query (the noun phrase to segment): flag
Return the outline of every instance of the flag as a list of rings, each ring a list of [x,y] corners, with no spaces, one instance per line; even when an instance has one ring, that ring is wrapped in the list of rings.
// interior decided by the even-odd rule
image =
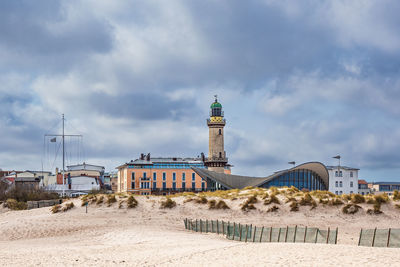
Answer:
[[[290,164],[295,165],[295,161],[292,161],[290,162],[287,163]]]
[[[339,159],[342,157],[339,155],[336,156],[332,158]]]
[[[50,138],[50,142],[56,142],[56,137],[55,137],[51,139]]]

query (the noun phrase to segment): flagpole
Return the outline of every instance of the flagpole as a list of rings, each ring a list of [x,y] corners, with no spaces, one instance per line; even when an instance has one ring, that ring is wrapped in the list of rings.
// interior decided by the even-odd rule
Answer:
[[[64,198],[65,190],[65,178],[64,180],[65,172],[65,144],[64,140],[65,136],[64,127],[64,114],[62,114],[62,131],[63,129],[62,135],[62,139],[63,155],[63,168],[62,175],[63,187],[63,191],[62,195]]]

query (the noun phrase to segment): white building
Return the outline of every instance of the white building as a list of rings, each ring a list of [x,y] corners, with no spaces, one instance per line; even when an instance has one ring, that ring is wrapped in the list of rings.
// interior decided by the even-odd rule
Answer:
[[[329,175],[329,191],[338,195],[347,194],[358,193],[358,173],[359,169],[355,168],[345,167],[347,166],[327,166],[328,171]]]

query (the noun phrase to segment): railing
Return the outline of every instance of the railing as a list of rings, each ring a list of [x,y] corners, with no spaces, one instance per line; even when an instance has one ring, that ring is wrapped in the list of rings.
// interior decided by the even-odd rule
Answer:
[[[209,157],[205,158],[206,163],[208,161],[212,162],[210,161],[214,162],[216,161],[219,162],[228,162],[228,158],[226,157],[222,158],[218,157]]]

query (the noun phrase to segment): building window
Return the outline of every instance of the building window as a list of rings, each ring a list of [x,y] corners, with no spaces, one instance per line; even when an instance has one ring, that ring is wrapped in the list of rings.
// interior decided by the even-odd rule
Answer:
[[[338,195],[338,191],[335,191],[335,194]]]
[[[157,179],[157,174],[155,171],[153,174],[153,181],[156,181]]]
[[[338,171],[335,171],[335,177],[338,177]]]
[[[131,174],[131,179],[134,180],[135,180],[135,173],[133,171]]]
[[[147,173],[145,171],[143,174],[143,179],[146,179],[147,177]]]
[[[353,194],[353,191],[350,191],[350,194]]]
[[[135,189],[135,181],[132,181],[131,184],[131,189]]]
[[[340,195],[344,194],[342,193],[344,192],[340,191]]]
[[[202,182],[202,189],[204,192],[205,188],[205,182]]]
[[[195,187],[195,182],[192,182],[192,189],[195,189],[196,185]]]
[[[339,171],[339,177],[343,177],[342,171]]]
[[[341,180],[339,183],[339,187],[343,187],[343,184]]]
[[[222,152],[219,152],[219,158],[222,158]]]
[[[196,181],[195,180],[195,173],[192,173],[192,182]]]
[[[157,187],[157,183],[155,182],[153,182],[153,189],[156,189]]]
[[[353,172],[350,172],[350,177],[353,177]]]
[[[174,171],[173,176],[173,181],[176,181],[176,173]]]
[[[351,180],[350,185],[350,187],[353,187],[353,182]]]
[[[338,187],[338,181],[335,181],[335,187]]]
[[[163,181],[167,180],[166,179],[166,173],[164,171],[162,175]]]
[[[185,173],[182,173],[182,181],[185,181]]]
[[[173,182],[172,185],[173,190],[176,190],[176,182]]]
[[[163,182],[162,186],[163,184],[163,190],[166,190],[166,182]]]
[[[182,182],[182,188],[185,189],[186,187],[186,183],[184,182]]]

